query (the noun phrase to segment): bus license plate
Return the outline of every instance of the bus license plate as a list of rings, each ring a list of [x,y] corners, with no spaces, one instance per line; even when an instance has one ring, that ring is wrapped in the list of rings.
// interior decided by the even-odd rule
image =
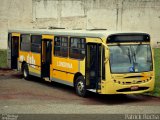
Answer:
[[[139,87],[137,86],[131,86],[131,90],[138,90]]]

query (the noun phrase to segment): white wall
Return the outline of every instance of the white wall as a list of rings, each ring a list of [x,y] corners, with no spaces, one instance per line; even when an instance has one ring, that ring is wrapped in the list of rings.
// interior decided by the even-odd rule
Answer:
[[[159,41],[160,43],[160,0],[0,0],[0,49],[7,49],[7,30],[17,28],[42,28],[50,26],[62,27],[74,29],[79,28],[85,29],[96,28],[105,28],[109,30],[128,31],[142,31],[150,33],[153,40],[153,46],[155,47],[157,46],[156,42]]]
[[[8,35],[7,37],[8,29],[21,28],[32,28],[32,0],[0,0],[0,49],[6,49],[7,47],[7,41]]]

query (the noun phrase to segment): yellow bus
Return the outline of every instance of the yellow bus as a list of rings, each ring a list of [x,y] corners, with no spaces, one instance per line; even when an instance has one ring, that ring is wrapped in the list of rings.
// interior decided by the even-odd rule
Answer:
[[[146,33],[140,32],[113,32],[105,30],[77,30],[55,29],[51,30],[45,29],[35,29],[33,30],[9,30],[8,35],[9,56],[8,61],[12,69],[17,69],[22,72],[25,79],[28,79],[30,75],[36,76],[48,81],[53,81],[75,87],[75,90],[78,95],[84,97],[88,91],[95,92],[99,94],[135,94],[153,91],[154,87],[155,76],[154,73],[154,61],[153,52],[150,43],[150,35]]]

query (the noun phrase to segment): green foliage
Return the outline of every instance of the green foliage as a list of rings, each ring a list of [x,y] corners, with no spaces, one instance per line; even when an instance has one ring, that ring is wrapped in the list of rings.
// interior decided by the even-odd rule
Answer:
[[[0,68],[7,68],[7,50],[0,50]]]
[[[153,95],[156,96],[160,96],[160,48],[155,48],[154,51],[155,67],[155,88],[153,92]]]

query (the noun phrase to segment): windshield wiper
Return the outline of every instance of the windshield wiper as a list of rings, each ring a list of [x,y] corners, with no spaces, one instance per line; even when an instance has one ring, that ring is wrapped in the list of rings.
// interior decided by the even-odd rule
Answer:
[[[133,59],[133,63],[136,63],[136,52],[132,46],[130,46],[131,50],[131,52]]]
[[[151,53],[149,52],[151,52],[148,44],[147,47],[147,62],[151,63],[152,61],[151,54],[150,56]],[[150,54],[149,55],[149,53],[150,53]]]
[[[127,54],[130,61],[131,64],[131,58],[130,49],[128,47],[128,54]]]

